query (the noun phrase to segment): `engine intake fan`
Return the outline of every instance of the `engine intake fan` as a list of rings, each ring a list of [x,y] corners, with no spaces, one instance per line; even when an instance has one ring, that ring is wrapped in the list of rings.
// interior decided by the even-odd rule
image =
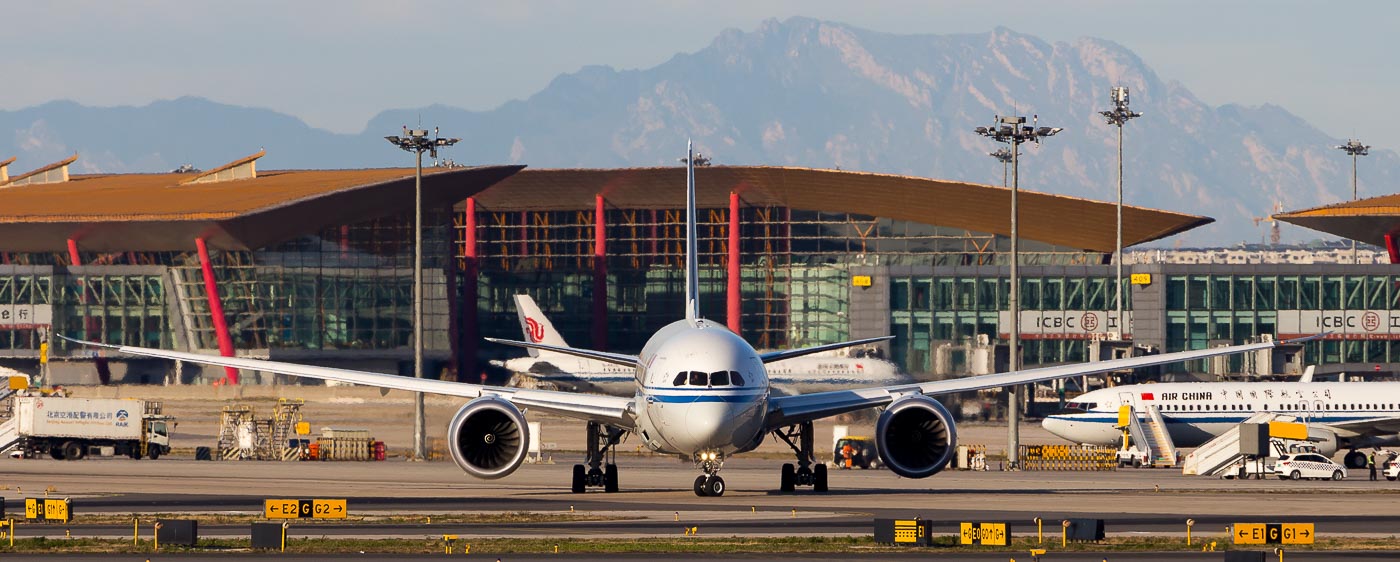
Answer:
[[[955,425],[951,415],[943,405],[934,399],[921,395],[915,395],[896,400],[882,413],[877,422],[876,435],[880,458],[892,472],[907,478],[925,478],[942,470],[952,459],[957,443]]]
[[[486,479],[497,479],[513,473],[524,460],[529,437],[528,424],[519,409],[507,401],[493,397],[481,397],[473,400],[461,408],[453,418],[449,427],[449,449],[454,461],[466,472],[476,477]]]

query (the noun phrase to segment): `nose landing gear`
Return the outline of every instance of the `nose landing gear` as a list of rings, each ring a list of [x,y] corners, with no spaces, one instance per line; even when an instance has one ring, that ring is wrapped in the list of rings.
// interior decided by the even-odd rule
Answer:
[[[794,492],[797,486],[811,486],[814,492],[828,492],[827,468],[825,464],[815,462],[813,435],[813,423],[807,422],[772,432],[780,439],[789,445],[796,454],[798,464],[787,463],[782,466],[780,485],[780,492]]]
[[[619,477],[613,447],[619,443],[624,432],[621,428],[605,427],[595,422],[588,422],[587,427],[587,442],[586,464],[577,464],[573,466],[571,489],[572,493],[584,493],[587,487],[602,487],[606,493],[618,492],[619,486]]]
[[[723,454],[718,452],[701,452],[695,454],[695,461],[704,474],[697,477],[694,483],[694,491],[697,496],[706,497],[706,496],[717,497],[724,495],[726,487],[724,480],[717,474],[723,463]]]

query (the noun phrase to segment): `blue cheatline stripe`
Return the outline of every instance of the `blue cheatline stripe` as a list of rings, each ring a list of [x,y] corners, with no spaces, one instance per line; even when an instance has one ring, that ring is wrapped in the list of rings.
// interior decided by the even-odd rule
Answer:
[[[653,399],[658,402],[667,403],[730,403],[741,404],[754,402],[761,398],[762,394],[728,395],[701,394],[667,395],[647,394],[647,399]]]
[[[635,381],[635,376],[594,376],[586,375],[582,376],[574,375],[532,375],[536,378],[549,381],[584,382],[626,382]]]
[[[1206,423],[1241,423],[1249,417],[1249,415],[1232,416],[1209,416],[1195,417],[1189,414],[1185,415],[1170,415],[1163,414],[1164,421],[1169,424]],[[1118,420],[1117,415],[1070,414],[1072,415],[1056,415],[1048,416],[1049,419],[1089,423],[1117,424]],[[1377,419],[1383,419],[1387,416],[1315,416],[1307,418],[1310,423],[1333,423]],[[1280,414],[1302,416],[1289,412],[1273,412]],[[1146,418],[1138,418],[1145,422]]]

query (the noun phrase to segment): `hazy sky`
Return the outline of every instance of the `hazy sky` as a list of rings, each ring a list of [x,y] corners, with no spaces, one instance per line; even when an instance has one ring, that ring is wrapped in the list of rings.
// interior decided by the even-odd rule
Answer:
[[[62,98],[90,105],[142,105],[153,100],[195,95],[226,103],[264,107],[295,115],[314,126],[340,132],[359,132],[378,110],[438,104],[485,110],[538,91],[559,74],[597,63],[622,69],[651,67],[679,53],[702,49],[724,28],[755,29],[762,20],[803,15],[898,34],[982,33],[998,25],[1058,42],[1089,35],[1114,40],[1137,52],[1163,79],[1180,81],[1208,103],[1278,104],[1337,137],[1357,136],[1378,147],[1400,148],[1400,141],[1383,135],[1398,119],[1386,104],[1400,97],[1395,30],[1400,29],[1400,2],[1349,0],[1344,2],[1187,0],[1156,2],[1075,0],[921,1],[854,2],[847,0],[720,1],[421,1],[58,1],[0,0],[7,24],[0,38],[5,80],[0,109],[16,109]]]

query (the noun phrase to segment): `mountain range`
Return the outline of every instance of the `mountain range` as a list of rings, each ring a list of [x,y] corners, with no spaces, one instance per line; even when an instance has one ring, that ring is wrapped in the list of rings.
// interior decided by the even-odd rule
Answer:
[[[381,138],[419,122],[464,140],[444,155],[460,163],[523,163],[536,167],[606,167],[674,165],[688,137],[717,164],[786,165],[902,174],[994,184],[1002,183],[1002,165],[986,155],[1000,146],[973,132],[999,115],[1036,115],[1040,125],[1064,128],[1059,135],[1022,147],[1020,184],[1024,189],[1110,201],[1116,198],[1117,133],[1098,112],[1109,108],[1108,90],[1116,84],[1130,88],[1132,109],[1145,114],[1124,126],[1126,203],[1215,217],[1218,222],[1157,244],[1226,245],[1260,241],[1268,225],[1255,222],[1278,206],[1292,210],[1351,199],[1351,160],[1333,147],[1342,143],[1279,106],[1208,105],[1180,83],[1162,79],[1128,48],[1094,37],[1053,43],[1007,29],[957,35],[895,35],[806,18],[766,21],[753,31],[727,30],[698,52],[680,54],[653,68],[625,70],[593,65],[558,77],[535,95],[480,112],[445,105],[381,111],[359,134],[338,134],[310,127],[292,116],[265,109],[234,106],[194,97],[157,101],[141,107],[88,107],[66,100],[0,113],[0,159],[17,156],[12,175],[80,152],[74,172],[157,172],[188,163],[206,169],[265,148],[261,169],[403,166],[411,160]],[[1394,151],[1375,150],[1361,161],[1361,197],[1384,194],[1400,177],[1400,159]],[[1319,233],[1285,225],[1285,240],[1319,239]]]

